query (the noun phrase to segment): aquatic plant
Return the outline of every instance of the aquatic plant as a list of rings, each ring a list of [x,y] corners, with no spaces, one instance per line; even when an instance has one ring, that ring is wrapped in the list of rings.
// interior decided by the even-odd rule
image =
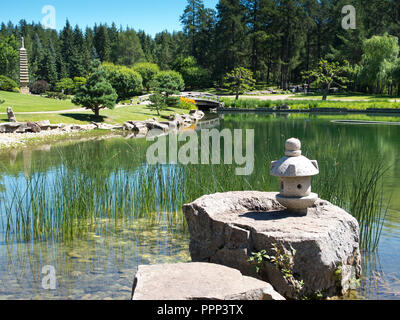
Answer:
[[[267,163],[281,156],[285,139],[298,133],[308,140],[303,151],[305,155],[319,161],[321,174],[313,180],[313,189],[323,198],[345,209],[356,217],[361,227],[361,243],[363,250],[371,251],[376,249],[381,235],[389,199],[381,193],[383,178],[386,171],[381,158],[373,159],[361,146],[375,137],[366,135],[363,139],[347,140],[348,135],[358,128],[335,125],[335,130],[319,131],[315,126],[319,120],[315,120],[312,127],[309,121],[300,121],[301,125],[297,127],[295,120],[287,121],[269,116],[270,125],[265,127],[265,117],[253,116],[252,120],[242,121],[247,117],[237,116],[222,124],[226,128],[256,128],[256,150],[264,150],[255,157],[254,173],[249,176],[236,176],[236,165],[183,165],[177,164],[147,165],[145,155],[149,143],[145,140],[133,140],[115,139],[111,141],[95,141],[57,148],[48,156],[41,157],[32,162],[32,168],[26,171],[24,176],[19,175],[7,180],[0,207],[5,214],[1,217],[3,229],[9,240],[27,241],[31,239],[71,239],[84,236],[94,228],[101,219],[131,221],[138,218],[144,218],[152,222],[167,219],[172,231],[178,224],[185,233],[186,224],[180,207],[208,193],[251,190],[270,191],[278,190],[278,181],[270,177]],[[278,136],[277,128],[286,135]],[[17,156],[19,167],[23,164]]]

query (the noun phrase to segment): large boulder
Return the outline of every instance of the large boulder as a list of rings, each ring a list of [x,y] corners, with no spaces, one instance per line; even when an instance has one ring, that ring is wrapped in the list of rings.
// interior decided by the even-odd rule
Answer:
[[[145,122],[139,121],[126,121],[128,122],[124,123],[124,130],[133,131],[141,135],[146,135],[149,129],[148,128]]]
[[[29,122],[28,121],[27,126],[32,132],[37,133],[41,132],[42,130],[40,126],[35,122]]]
[[[190,110],[189,114],[197,120],[201,120],[205,115],[203,111],[199,110]]]
[[[319,292],[326,296],[342,294],[348,290],[352,281],[360,276],[359,226],[356,219],[340,208],[326,201],[318,199],[314,206],[309,208],[306,216],[300,216],[287,212],[275,199],[276,193],[258,192],[229,192],[204,196],[189,204],[184,205],[183,209],[188,225],[191,238],[190,245],[190,253],[193,261],[217,263],[238,269],[244,274],[257,277],[272,284],[279,293],[289,298],[298,298],[303,295],[310,295]],[[288,267],[292,277],[285,275],[278,263],[267,259],[259,265],[260,269],[256,273],[248,261],[252,254],[265,250],[269,256],[277,256],[274,246],[280,250],[285,257],[291,257],[293,263]],[[300,281],[305,282],[300,291]]]
[[[27,128],[27,123],[17,122],[10,122],[6,123],[0,124],[0,132],[3,133],[24,133]]]
[[[179,263],[177,264],[147,265],[139,266],[134,282],[132,295],[134,300],[244,300],[284,300],[284,298],[274,290],[270,284],[260,280],[242,275],[239,271],[231,268],[215,264],[205,263]]]
[[[153,129],[164,131],[162,132],[167,132],[169,130],[169,126],[167,124],[163,124],[157,121],[153,120],[147,120],[145,123],[149,131],[150,130],[155,130]]]

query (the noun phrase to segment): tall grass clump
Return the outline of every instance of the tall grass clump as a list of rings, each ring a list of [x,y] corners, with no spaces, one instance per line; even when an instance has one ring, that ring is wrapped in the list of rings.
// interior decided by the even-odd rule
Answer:
[[[344,168],[345,164],[340,165],[330,162],[330,168],[325,168],[321,170],[321,175],[314,185],[315,190],[317,190],[320,198],[325,199],[334,204],[345,209],[359,221],[360,231],[360,245],[362,250],[368,252],[372,252],[377,249],[388,209],[389,200],[387,195],[385,198],[383,191],[383,181],[384,175],[388,169],[384,165],[382,160],[377,160],[369,163],[361,161],[356,161],[347,163],[348,168]],[[352,172],[352,176],[346,176],[343,172]]]

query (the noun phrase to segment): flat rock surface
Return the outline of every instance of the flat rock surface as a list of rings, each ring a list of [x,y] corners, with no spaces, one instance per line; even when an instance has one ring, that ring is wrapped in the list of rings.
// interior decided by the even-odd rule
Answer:
[[[190,252],[193,261],[217,263],[238,269],[244,274],[258,277],[272,284],[277,291],[287,297],[296,297],[295,289],[290,287],[275,266],[269,263],[262,269],[260,274],[254,274],[248,261],[251,253],[266,250],[269,255],[273,255],[272,245],[275,244],[287,250],[296,249],[293,272],[297,279],[304,281],[304,292],[311,293],[318,291],[324,292],[328,296],[343,293],[348,289],[352,278],[357,278],[361,271],[359,245],[359,228],[357,220],[342,209],[326,201],[318,199],[313,207],[309,208],[306,216],[301,216],[287,212],[275,199],[277,193],[259,192],[238,192],[220,193],[204,196],[189,204],[182,206],[187,221],[191,237]]]
[[[271,285],[263,281],[250,277],[244,276],[237,270],[221,265],[206,263],[180,263],[178,264],[148,265],[139,266],[135,279],[133,294],[133,300],[197,300],[201,299],[212,300],[285,300],[282,296],[273,290]]]

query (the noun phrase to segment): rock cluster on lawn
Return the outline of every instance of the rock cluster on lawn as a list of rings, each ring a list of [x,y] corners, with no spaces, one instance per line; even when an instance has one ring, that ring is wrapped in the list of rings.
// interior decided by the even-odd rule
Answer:
[[[244,276],[237,270],[221,265],[206,263],[180,263],[176,264],[148,265],[139,266],[133,287],[132,300],[242,300],[285,300],[282,296],[273,289],[271,285],[263,281],[250,277]]]
[[[205,114],[201,111],[197,110],[191,110],[189,114],[181,114],[183,115],[174,114],[169,117],[169,121],[163,121],[159,122],[156,118],[150,119],[143,121],[129,121],[125,122],[123,126],[124,130],[135,132],[136,135],[143,136],[147,135],[149,131],[156,130],[165,133],[171,130],[178,129],[184,127],[189,126],[203,118]]]
[[[313,207],[309,208],[306,217],[288,213],[275,199],[276,193],[260,192],[230,192],[204,196],[189,204],[184,205],[183,209],[188,225],[191,238],[190,243],[190,253],[193,261],[217,263],[238,269],[244,274],[258,277],[272,284],[275,290],[287,298],[297,298],[301,295],[308,295],[319,292],[326,296],[342,294],[348,290],[352,281],[360,276],[359,226],[357,220],[345,211],[324,200],[318,199]],[[274,256],[273,244],[294,259],[290,272],[293,277],[285,277],[283,272],[274,264],[268,261],[261,264],[257,274],[248,261],[253,253],[265,250],[269,256]],[[293,279],[305,281],[302,291],[297,290]]]

